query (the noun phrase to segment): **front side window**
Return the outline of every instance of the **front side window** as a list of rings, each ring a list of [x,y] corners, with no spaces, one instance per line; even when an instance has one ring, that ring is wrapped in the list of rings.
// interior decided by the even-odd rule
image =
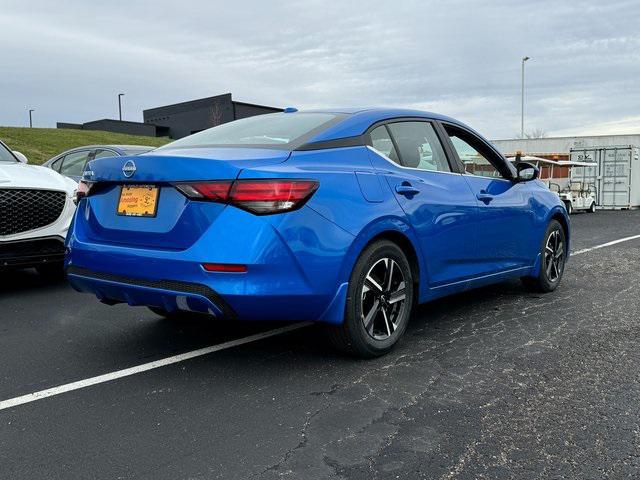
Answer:
[[[1,143],[0,144],[0,162],[9,162],[14,163],[17,161],[16,159],[6,147]]]
[[[482,176],[492,178],[505,178],[489,159],[491,155],[487,152],[482,152],[482,145],[478,144],[468,133],[445,125],[445,129],[450,138],[452,144],[464,166],[465,173],[473,175]]]
[[[88,159],[90,151],[82,151],[68,154],[62,159],[62,164],[60,169],[60,173],[67,176],[82,176],[84,169],[86,163]]]
[[[220,125],[189,136],[161,147],[162,149],[210,146],[243,146],[291,149],[321,130],[342,116],[338,114],[324,113],[279,113],[259,115],[238,120]]]
[[[443,148],[432,125],[427,122],[412,122],[408,121],[389,124],[389,129],[399,150],[399,155],[403,166],[429,171],[450,172],[451,170]]]

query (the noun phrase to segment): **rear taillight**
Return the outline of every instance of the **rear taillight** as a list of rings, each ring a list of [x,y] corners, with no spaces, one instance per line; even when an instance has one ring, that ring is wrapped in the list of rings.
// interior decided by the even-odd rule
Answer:
[[[217,181],[213,182],[200,182],[175,184],[176,188],[182,192],[186,196],[192,199],[198,199],[226,203],[229,191],[233,182],[231,181]]]
[[[176,184],[176,188],[189,198],[195,200],[203,200],[233,205],[256,214],[270,214],[290,211],[299,208],[308,200],[318,187],[318,181],[312,180],[255,179],[243,179],[234,181],[193,182]]]
[[[74,198],[74,203],[77,205],[81,199],[87,197],[90,191],[93,184],[92,182],[88,182],[83,180],[81,180],[75,193]]]

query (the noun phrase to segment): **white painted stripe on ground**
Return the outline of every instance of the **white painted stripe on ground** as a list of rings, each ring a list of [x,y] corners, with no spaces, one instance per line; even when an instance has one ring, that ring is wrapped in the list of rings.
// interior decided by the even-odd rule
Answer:
[[[607,247],[621,243],[637,239],[640,239],[640,235],[632,236],[616,240],[602,244],[592,247],[579,250],[572,253],[571,255],[578,255],[586,253],[595,250]]]
[[[215,345],[177,355],[128,368],[81,380],[2,401],[0,401],[0,410],[3,410],[49,397],[126,377],[209,354],[275,336],[309,326],[313,322],[304,322],[263,332],[249,336]]]
[[[0,411],[17,406],[68,392],[111,381],[177,363],[212,353],[257,341],[292,331],[309,326],[313,322],[305,322],[271,330],[246,337],[188,352],[117,371],[47,389],[6,400],[0,402]],[[577,255],[636,239],[640,239],[640,235],[635,235],[573,252],[572,255]]]

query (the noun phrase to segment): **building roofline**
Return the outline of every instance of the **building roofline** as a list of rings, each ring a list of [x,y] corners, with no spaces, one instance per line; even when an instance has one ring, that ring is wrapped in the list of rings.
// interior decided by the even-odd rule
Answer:
[[[284,109],[279,107],[275,107],[266,105],[252,103],[239,101],[236,101],[232,99],[232,102],[235,104],[249,106],[254,107],[271,109],[280,111],[284,111]]]
[[[103,119],[99,119],[81,123],[76,125],[87,125],[99,122],[109,121],[110,122],[124,123],[140,125],[152,125],[152,124],[141,122],[123,120],[104,118]],[[67,122],[57,122],[60,123],[69,123]]]
[[[558,140],[576,138],[594,138],[617,137],[640,136],[640,132],[636,133],[622,134],[611,134],[589,135],[577,135],[561,136],[553,137],[531,138],[494,139],[491,140],[491,142],[502,141],[520,141],[543,140]]]
[[[174,108],[188,107],[193,105],[204,104],[213,101],[222,97],[229,97],[230,101],[234,104],[267,109],[271,109],[279,111],[283,111],[283,108],[247,102],[233,100],[232,93],[229,92],[218,95],[180,102],[149,108],[143,110],[143,115],[148,115],[158,110],[162,110]]]
[[[204,97],[199,99],[195,99],[181,102],[159,106],[146,109],[143,110],[143,114],[151,111],[173,107],[187,106],[187,105],[200,103],[222,97],[227,96],[231,97],[232,94],[229,92],[226,93],[208,97]]]

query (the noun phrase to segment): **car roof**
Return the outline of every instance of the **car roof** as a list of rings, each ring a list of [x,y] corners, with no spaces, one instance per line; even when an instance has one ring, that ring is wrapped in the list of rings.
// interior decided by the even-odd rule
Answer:
[[[127,155],[132,152],[146,152],[158,148],[153,146],[135,145],[128,145],[120,144],[122,145],[110,144],[97,144],[93,145],[86,145],[77,147],[61,152],[42,164],[46,166],[55,160],[66,155],[77,151],[99,149],[101,148],[106,149],[114,150],[118,155],[123,156]]]
[[[310,140],[309,143],[323,141],[334,140],[347,137],[351,137],[363,134],[371,125],[378,122],[400,118],[421,118],[442,121],[458,125],[467,129],[473,131],[470,127],[457,120],[447,116],[432,112],[411,109],[395,108],[336,108],[332,109],[305,110],[298,112],[302,114],[306,112],[342,114],[344,118],[324,130]]]

